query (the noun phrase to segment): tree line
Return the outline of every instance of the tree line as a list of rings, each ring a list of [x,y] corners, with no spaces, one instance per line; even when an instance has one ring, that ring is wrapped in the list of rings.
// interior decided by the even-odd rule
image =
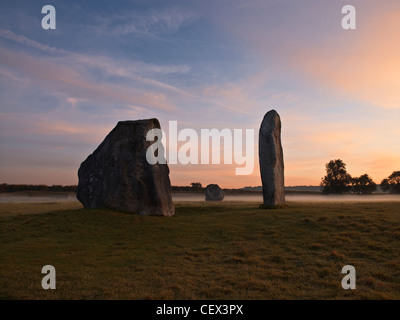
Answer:
[[[326,164],[326,175],[323,177],[320,185],[322,193],[327,194],[341,194],[345,193],[366,194],[370,194],[377,191],[377,185],[368,174],[364,174],[359,177],[353,177],[347,172],[345,163],[340,159],[335,159]],[[393,193],[400,193],[400,171],[394,171],[389,177],[382,180],[380,184],[382,191]]]
[[[353,177],[347,172],[345,163],[342,160],[339,159],[333,160],[326,164],[326,174],[320,183],[321,191],[325,194],[341,194],[345,193],[366,194],[371,194],[377,190],[377,185],[368,174],[364,174],[359,177]],[[0,193],[24,191],[36,191],[59,192],[77,192],[77,186],[75,185],[64,186],[60,185],[54,185],[50,186],[44,185],[12,184],[2,183],[4,184],[0,184]],[[383,192],[387,192],[400,194],[400,171],[394,171],[389,177],[382,180],[380,186]],[[200,182],[194,182],[189,186],[172,186],[172,191],[204,191],[204,188]]]
[[[77,185],[61,186],[63,185],[54,185],[50,186],[44,185],[17,184],[8,184],[4,183],[0,185],[0,193],[16,192],[23,191],[31,191],[54,192],[77,192]],[[172,191],[203,191],[204,189],[200,182],[195,182],[188,186],[172,186]]]
[[[204,191],[205,189],[200,182],[194,182],[189,185],[191,186],[171,186],[172,191]]]
[[[58,192],[76,192],[77,190],[77,186],[75,185],[64,186],[60,185],[54,185],[50,186],[44,185],[39,185],[17,184],[10,184],[2,183],[4,184],[0,184],[0,193],[14,192],[23,191],[37,191]]]

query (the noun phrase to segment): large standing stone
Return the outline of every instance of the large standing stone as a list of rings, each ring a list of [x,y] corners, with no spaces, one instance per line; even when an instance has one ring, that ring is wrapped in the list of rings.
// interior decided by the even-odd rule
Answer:
[[[208,184],[205,190],[205,200],[208,201],[222,201],[224,198],[225,194],[223,190],[216,184]]]
[[[148,119],[133,121],[120,121],[93,153],[82,163],[78,171],[79,181],[77,193],[78,200],[87,208],[97,208],[106,207],[121,211],[146,215],[157,215],[172,216],[175,212],[172,200],[168,165],[158,163],[153,165],[149,164],[146,158],[146,151],[153,141],[146,141],[147,132],[152,129],[160,129],[160,122],[156,119]]]
[[[266,113],[260,127],[259,134],[259,157],[261,177],[262,181],[264,206],[268,207],[280,205],[285,203],[284,186],[284,168],[283,151],[281,143],[281,123],[279,114],[274,109]]]

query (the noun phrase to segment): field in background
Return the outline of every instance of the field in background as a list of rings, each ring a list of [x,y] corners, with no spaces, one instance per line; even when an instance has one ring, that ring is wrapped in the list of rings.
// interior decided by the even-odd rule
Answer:
[[[171,218],[137,216],[106,210],[83,210],[78,202],[53,202],[38,203],[0,203],[0,298],[25,299],[400,299],[400,202],[335,202],[307,203],[291,202],[283,209],[261,210],[258,203],[238,202],[207,203],[203,202],[181,202],[176,204],[176,215]],[[41,286],[41,267],[48,264],[53,265],[57,272],[57,290],[43,290]],[[355,266],[357,273],[357,290],[343,290],[341,268],[348,264]]]

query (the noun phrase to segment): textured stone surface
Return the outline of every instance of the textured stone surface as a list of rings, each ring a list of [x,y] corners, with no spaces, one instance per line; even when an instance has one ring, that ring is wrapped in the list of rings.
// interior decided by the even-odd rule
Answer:
[[[259,134],[259,156],[260,168],[263,192],[264,207],[274,206],[285,204],[284,185],[284,166],[283,151],[281,141],[281,122],[279,114],[274,109],[266,113],[260,127]]]
[[[205,200],[208,201],[222,201],[224,198],[225,194],[223,190],[216,184],[208,184],[205,190]]]
[[[146,141],[147,132],[151,129],[161,128],[158,119],[147,119],[134,121],[120,121],[93,153],[82,163],[78,171],[79,181],[77,193],[78,200],[87,208],[97,208],[106,207],[121,211],[146,215],[156,215],[173,216],[175,211],[172,199],[168,164],[158,164],[152,165],[146,161],[146,152],[148,147],[153,141]]]

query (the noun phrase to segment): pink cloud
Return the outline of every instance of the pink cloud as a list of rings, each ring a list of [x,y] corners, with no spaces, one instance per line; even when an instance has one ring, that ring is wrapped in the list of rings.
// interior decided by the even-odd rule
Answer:
[[[318,46],[303,47],[300,45],[290,57],[290,66],[308,77],[314,82],[321,84],[338,94],[369,103],[379,107],[390,109],[400,109],[400,42],[398,38],[400,31],[400,3],[387,8],[383,6],[384,10],[375,12],[367,16],[363,16],[358,29],[350,31],[339,30],[334,36],[328,38]]]
[[[4,65],[21,73],[34,80],[33,84],[49,91],[54,90],[79,99],[88,99],[92,101],[97,101],[113,103],[120,103],[126,105],[138,105],[166,111],[172,111],[177,109],[165,94],[144,89],[139,90],[123,84],[105,83],[97,81],[90,77],[84,68],[79,70],[74,67],[74,59],[70,57],[59,57],[55,58],[47,57],[38,57],[18,52],[12,52],[2,48],[0,51],[1,60]],[[79,64],[76,68],[83,67]]]

